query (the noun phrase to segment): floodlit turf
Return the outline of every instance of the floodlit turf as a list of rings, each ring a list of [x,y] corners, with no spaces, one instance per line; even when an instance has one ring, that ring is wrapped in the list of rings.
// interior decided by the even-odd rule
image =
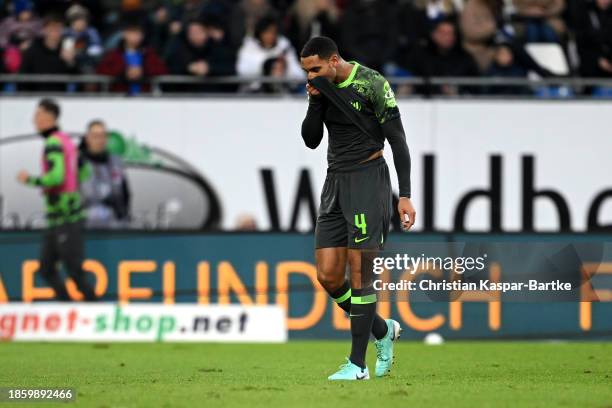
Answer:
[[[77,391],[77,402],[62,406],[105,407],[251,407],[255,406],[280,407],[312,406],[331,407],[471,407],[488,406],[528,407],[612,407],[612,343],[456,342],[438,346],[428,346],[412,342],[401,342],[397,348],[397,361],[390,377],[357,382],[329,382],[325,379],[342,361],[349,344],[345,342],[294,342],[282,345],[173,344],[78,344],[0,343],[0,387],[74,387]],[[58,406],[46,404],[0,404],[0,406],[33,407]],[[374,362],[373,347],[369,349],[368,362],[373,376]]]

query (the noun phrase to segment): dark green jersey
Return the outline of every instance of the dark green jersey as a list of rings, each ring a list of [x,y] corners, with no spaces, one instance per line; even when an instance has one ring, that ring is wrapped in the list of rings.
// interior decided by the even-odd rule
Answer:
[[[319,145],[323,135],[323,124],[328,128],[328,167],[330,171],[348,168],[365,161],[374,153],[384,148],[384,141],[388,140],[393,152],[394,162],[397,171],[401,197],[410,197],[411,192],[410,181],[410,157],[394,94],[389,84],[383,76],[376,71],[352,62],[353,68],[348,78],[341,83],[335,85],[322,76],[311,79],[310,84],[319,91],[322,95],[310,97],[307,115],[302,124],[302,137],[308,147],[314,149]]]
[[[349,77],[341,83],[336,85],[338,95],[362,117],[362,122],[369,134],[364,133],[353,121],[334,104],[323,99],[323,120],[327,128],[329,137],[327,158],[329,167],[334,169],[358,163],[366,159],[375,152],[384,149],[384,138],[380,125],[399,116],[399,113],[393,92],[389,84],[381,74],[376,71],[353,62],[354,66]]]

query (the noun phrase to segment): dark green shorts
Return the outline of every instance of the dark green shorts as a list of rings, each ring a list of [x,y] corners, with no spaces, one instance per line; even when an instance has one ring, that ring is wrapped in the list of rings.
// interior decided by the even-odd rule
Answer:
[[[362,249],[382,249],[387,237],[392,211],[392,195],[389,171],[385,161],[383,157],[357,165],[349,169],[328,172],[321,196],[321,202],[315,230],[315,242],[316,248],[336,247],[344,247]]]

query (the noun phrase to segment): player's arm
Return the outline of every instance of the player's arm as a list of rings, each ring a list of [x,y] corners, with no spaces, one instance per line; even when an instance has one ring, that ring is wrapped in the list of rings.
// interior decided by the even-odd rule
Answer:
[[[374,80],[372,85],[375,87],[373,94],[373,104],[376,115],[381,127],[384,137],[388,141],[392,151],[394,164],[398,179],[400,201],[399,199],[398,210],[402,224],[405,229],[411,228],[414,223],[416,213],[411,201],[411,158],[399,112],[394,94],[388,82],[381,76]]]
[[[29,176],[27,180],[27,184],[40,187],[53,187],[61,185],[64,181],[65,176],[64,155],[60,141],[54,137],[49,137],[45,145],[45,152],[44,150],[45,159],[48,165],[48,170],[39,177],[33,176]]]
[[[382,125],[383,133],[388,142],[391,147],[396,171],[397,172],[399,188],[399,197],[411,198],[411,159],[401,119],[399,117],[383,124]]]
[[[309,104],[306,116],[302,124],[301,132],[303,140],[308,148],[313,149],[317,148],[323,137],[323,129],[324,105],[325,101],[321,95],[313,95],[309,93]]]

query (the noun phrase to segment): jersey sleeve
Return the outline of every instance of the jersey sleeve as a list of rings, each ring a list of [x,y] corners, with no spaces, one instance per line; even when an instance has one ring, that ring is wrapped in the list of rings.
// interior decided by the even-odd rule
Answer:
[[[44,154],[49,169],[39,177],[30,177],[28,180],[28,184],[41,187],[52,187],[60,185],[63,183],[65,177],[64,160],[64,156],[62,146],[60,140],[57,138],[52,136],[46,139]]]
[[[394,93],[388,81],[383,76],[376,72],[371,81],[372,90],[371,95],[372,100],[371,100],[377,120],[381,125],[400,116],[399,110],[396,102]]]

